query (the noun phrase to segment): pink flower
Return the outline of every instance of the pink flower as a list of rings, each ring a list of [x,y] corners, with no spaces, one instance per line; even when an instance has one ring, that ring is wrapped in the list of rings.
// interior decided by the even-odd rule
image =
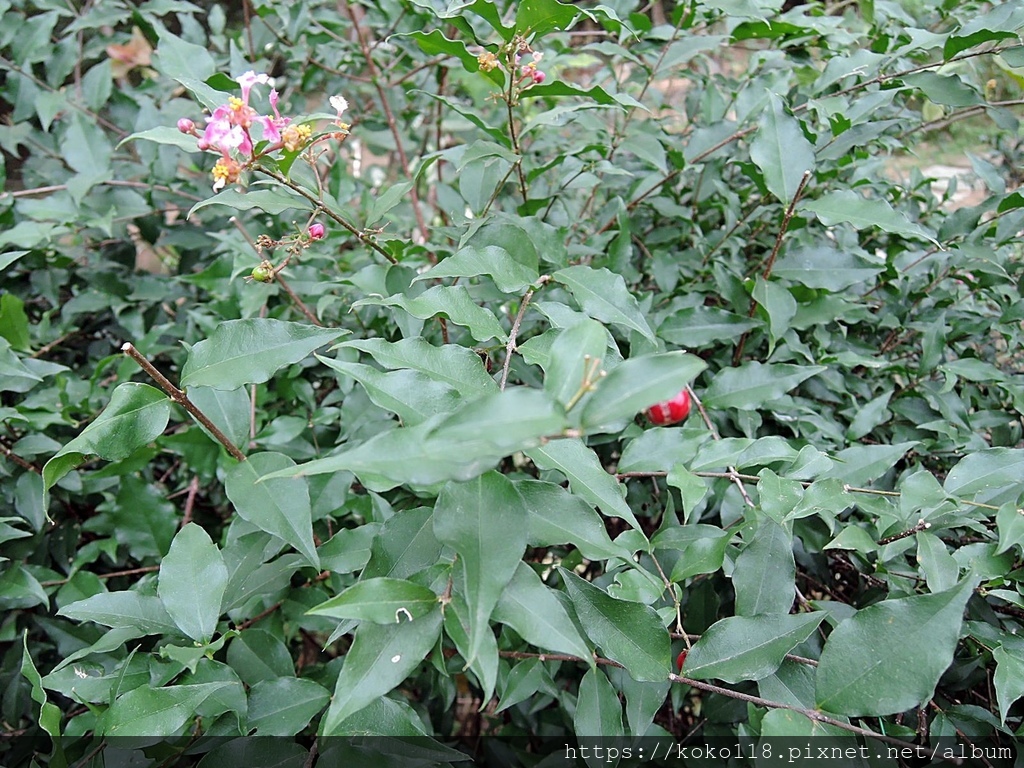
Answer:
[[[315,222],[309,226],[308,233],[310,239],[315,241],[323,239],[325,236],[325,228],[323,224],[319,222]]]
[[[196,129],[195,122],[187,118],[182,118],[177,121],[177,127],[179,131],[185,134],[193,134]]]
[[[544,72],[538,70],[533,73],[532,78],[534,83],[537,84],[543,83],[546,76]]]
[[[257,84],[262,84],[273,85],[272,79],[266,74],[257,74],[251,70],[235,79],[241,87],[242,93],[242,100],[244,104],[248,105],[249,97],[252,87]]]

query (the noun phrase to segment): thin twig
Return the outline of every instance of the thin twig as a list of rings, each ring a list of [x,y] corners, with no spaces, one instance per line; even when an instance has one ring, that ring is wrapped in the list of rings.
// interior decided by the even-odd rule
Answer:
[[[281,286],[301,312],[316,326],[323,327],[323,324],[301,299],[281,276],[279,273],[275,273],[274,280]]]
[[[504,390],[507,382],[512,355],[517,350],[516,341],[524,315],[536,290],[551,279],[547,274],[540,277],[534,287],[528,289],[520,303],[519,310],[513,322],[506,347],[506,354],[503,363],[500,384],[500,390]]]
[[[348,231],[367,246],[381,255],[392,264],[398,264],[397,259],[368,236],[335,212],[325,207],[317,197],[304,188],[277,172],[257,165],[254,170],[263,174],[291,189],[314,204],[329,217]]]
[[[772,270],[785,235],[794,214],[795,209],[812,174],[811,170],[806,170],[803,174],[795,192],[787,208],[772,251],[768,259],[761,277],[766,281],[770,278]],[[749,330],[743,332],[737,344],[732,361],[734,367],[739,365],[745,345],[750,333]],[[751,297],[748,313],[748,318],[752,318],[756,310],[757,302]]]
[[[214,423],[187,397],[186,393],[174,385],[165,377],[129,342],[125,342],[121,348],[123,352],[137,362],[150,377],[170,396],[172,400],[180,405],[214,436],[228,451],[238,461],[246,462],[246,457]]]
[[[409,162],[405,152],[401,133],[380,77],[380,72],[373,59],[372,51],[363,29],[355,15],[350,1],[346,0],[344,6],[355,31],[373,84],[378,94],[385,117],[395,142],[395,146],[403,173],[413,182],[410,192],[411,202],[419,231],[424,243],[429,241],[430,232],[422,213],[416,184],[411,172]]]
[[[700,399],[692,387],[688,385],[687,391],[692,401],[696,406],[705,424],[711,433],[714,440],[717,441],[721,439],[720,435],[710,418]],[[731,481],[735,484],[746,504],[752,508],[756,506],[752,501],[744,486],[742,477],[739,474],[734,466],[728,466],[728,476]]]
[[[195,474],[189,484],[184,508],[184,512],[180,527],[183,528],[192,521],[196,497],[199,489],[199,476]]]
[[[42,470],[34,464],[14,453],[12,449],[4,441],[0,440],[0,453],[13,463],[25,469],[33,472],[37,474],[42,474]]]

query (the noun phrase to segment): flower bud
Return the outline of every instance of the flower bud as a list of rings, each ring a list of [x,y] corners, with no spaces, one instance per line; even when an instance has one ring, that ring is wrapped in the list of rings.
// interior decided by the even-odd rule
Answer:
[[[323,224],[318,222],[315,222],[309,226],[308,233],[310,239],[315,241],[323,239],[325,236],[325,228]]]
[[[534,84],[540,84],[544,82],[546,76],[544,72],[538,70],[533,72],[532,77]]]
[[[273,281],[274,275],[272,266],[264,262],[252,270],[250,277],[253,281],[264,283],[268,283]]]
[[[179,131],[185,134],[192,134],[195,132],[196,128],[194,121],[188,118],[182,118],[177,121],[177,127]]]

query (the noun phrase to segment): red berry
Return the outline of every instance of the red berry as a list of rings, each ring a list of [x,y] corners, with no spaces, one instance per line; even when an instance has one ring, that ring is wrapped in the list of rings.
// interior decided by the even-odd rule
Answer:
[[[687,656],[687,651],[683,649],[679,654],[677,658],[677,668],[681,673]]]
[[[670,400],[659,403],[649,408],[646,415],[654,425],[666,425],[678,423],[686,419],[691,409],[691,399],[687,389],[683,389],[675,397]]]

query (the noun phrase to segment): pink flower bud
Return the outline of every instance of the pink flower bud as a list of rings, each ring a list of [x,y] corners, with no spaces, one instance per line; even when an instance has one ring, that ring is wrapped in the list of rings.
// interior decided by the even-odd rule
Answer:
[[[195,132],[196,128],[194,121],[188,118],[182,118],[177,121],[177,127],[179,131],[185,134],[192,134]]]
[[[543,83],[546,77],[544,72],[538,70],[533,73],[532,78],[534,83],[537,84]]]
[[[308,233],[310,239],[315,241],[323,239],[325,236],[325,228],[323,224],[318,222],[315,222],[309,226]]]

